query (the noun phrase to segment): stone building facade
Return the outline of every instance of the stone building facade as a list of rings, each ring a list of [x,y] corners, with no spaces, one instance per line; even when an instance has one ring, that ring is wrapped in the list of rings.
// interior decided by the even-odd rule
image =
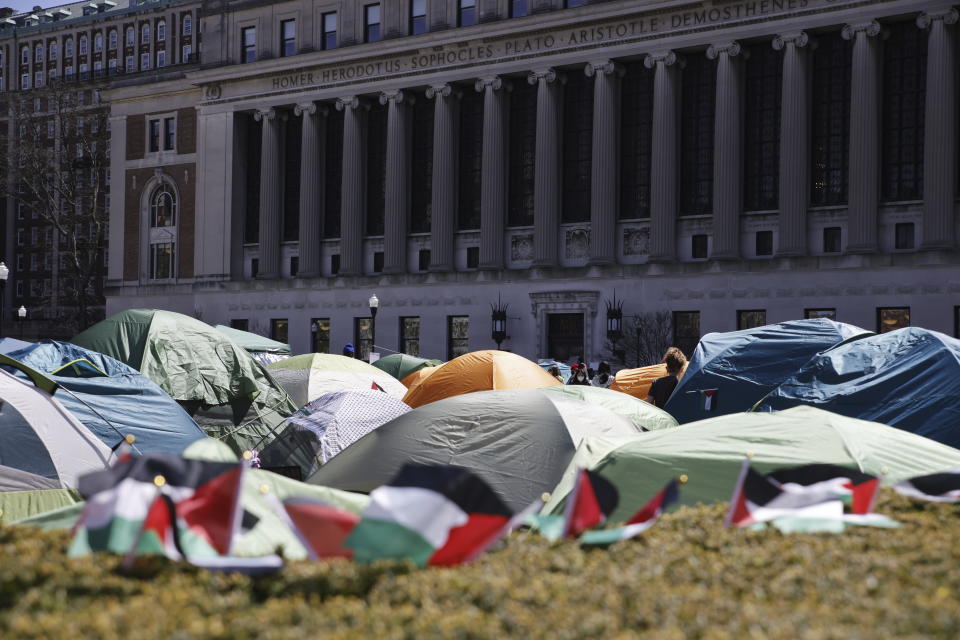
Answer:
[[[663,311],[671,314],[675,341],[689,347],[703,333],[802,317],[827,316],[877,331],[913,324],[955,334],[960,293],[957,245],[957,10],[937,1],[755,0],[715,2],[528,0],[307,0],[271,3],[223,0],[203,3],[203,66],[169,82],[136,84],[111,90],[113,143],[108,312],[136,306],[164,307],[288,340],[296,351],[338,350],[345,342],[447,359],[466,349],[491,348],[491,305],[507,304],[507,349],[532,357],[600,359],[608,354],[606,308],[616,295],[626,316]],[[142,154],[152,123],[171,117],[196,127],[195,145]],[[156,203],[169,191],[176,199],[176,222],[156,218]],[[373,338],[367,299],[375,293],[380,301]]]

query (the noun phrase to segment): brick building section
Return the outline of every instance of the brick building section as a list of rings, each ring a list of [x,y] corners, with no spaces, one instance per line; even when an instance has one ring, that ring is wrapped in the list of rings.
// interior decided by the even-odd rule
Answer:
[[[173,182],[178,193],[179,200],[177,204],[177,278],[191,278],[194,274],[195,194],[194,190],[196,175],[195,163],[162,166],[163,177]],[[124,208],[124,248],[123,279],[130,281],[139,279],[140,259],[141,204],[145,199],[144,186],[157,174],[158,168],[149,167],[138,169],[127,169],[125,177],[127,187]],[[128,139],[128,156],[130,152],[130,144]]]
[[[196,139],[197,117],[196,109],[191,107],[177,110],[177,124],[178,128],[177,145],[177,154],[188,154],[196,152]]]
[[[126,121],[127,129],[127,137],[126,160],[138,160],[144,157],[146,141],[146,116],[142,115],[136,116],[128,116]]]

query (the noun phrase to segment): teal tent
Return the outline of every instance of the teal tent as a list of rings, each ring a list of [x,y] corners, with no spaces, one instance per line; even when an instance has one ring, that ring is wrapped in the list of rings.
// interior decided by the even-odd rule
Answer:
[[[402,380],[417,371],[425,367],[442,365],[443,361],[426,359],[406,354],[391,354],[380,359],[372,363],[373,366],[389,374],[398,380]]]

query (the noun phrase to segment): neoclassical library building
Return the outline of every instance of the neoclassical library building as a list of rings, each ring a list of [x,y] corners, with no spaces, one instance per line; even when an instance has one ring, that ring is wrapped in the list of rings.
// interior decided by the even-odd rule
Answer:
[[[957,9],[933,0],[679,0],[301,0],[297,1],[211,0],[198,13],[200,63],[142,79],[117,80],[111,88],[111,195],[107,311],[160,306],[288,341],[296,351],[340,351],[346,342],[383,354],[399,351],[446,359],[471,349],[494,348],[494,314],[506,319],[500,346],[531,358],[596,361],[608,357],[608,307],[621,300],[624,331],[636,315],[662,313],[676,343],[689,350],[701,334],[805,317],[828,317],[880,332],[913,324],[955,335],[960,317],[960,261],[957,218]]]

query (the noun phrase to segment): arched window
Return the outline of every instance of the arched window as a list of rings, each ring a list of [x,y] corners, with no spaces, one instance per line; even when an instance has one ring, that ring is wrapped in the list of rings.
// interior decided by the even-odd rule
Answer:
[[[185,15],[182,21],[182,30],[184,35],[190,35],[192,32],[192,19],[190,15]]]
[[[94,37],[94,51],[99,52],[103,50],[103,37],[101,33],[97,33]]]
[[[165,41],[165,21],[161,21],[157,25],[157,42],[161,42]]]
[[[126,45],[131,46],[135,45],[135,31],[133,27],[128,27],[126,30]]]
[[[81,36],[79,40],[79,52],[81,55],[87,53],[88,45],[88,40],[86,36]]]
[[[170,185],[163,183],[154,190],[150,197],[151,219],[151,227],[155,228],[175,226],[177,209],[176,195]]]
[[[141,27],[141,44],[145,44],[150,42],[150,35],[151,31],[149,23],[144,23]]]

